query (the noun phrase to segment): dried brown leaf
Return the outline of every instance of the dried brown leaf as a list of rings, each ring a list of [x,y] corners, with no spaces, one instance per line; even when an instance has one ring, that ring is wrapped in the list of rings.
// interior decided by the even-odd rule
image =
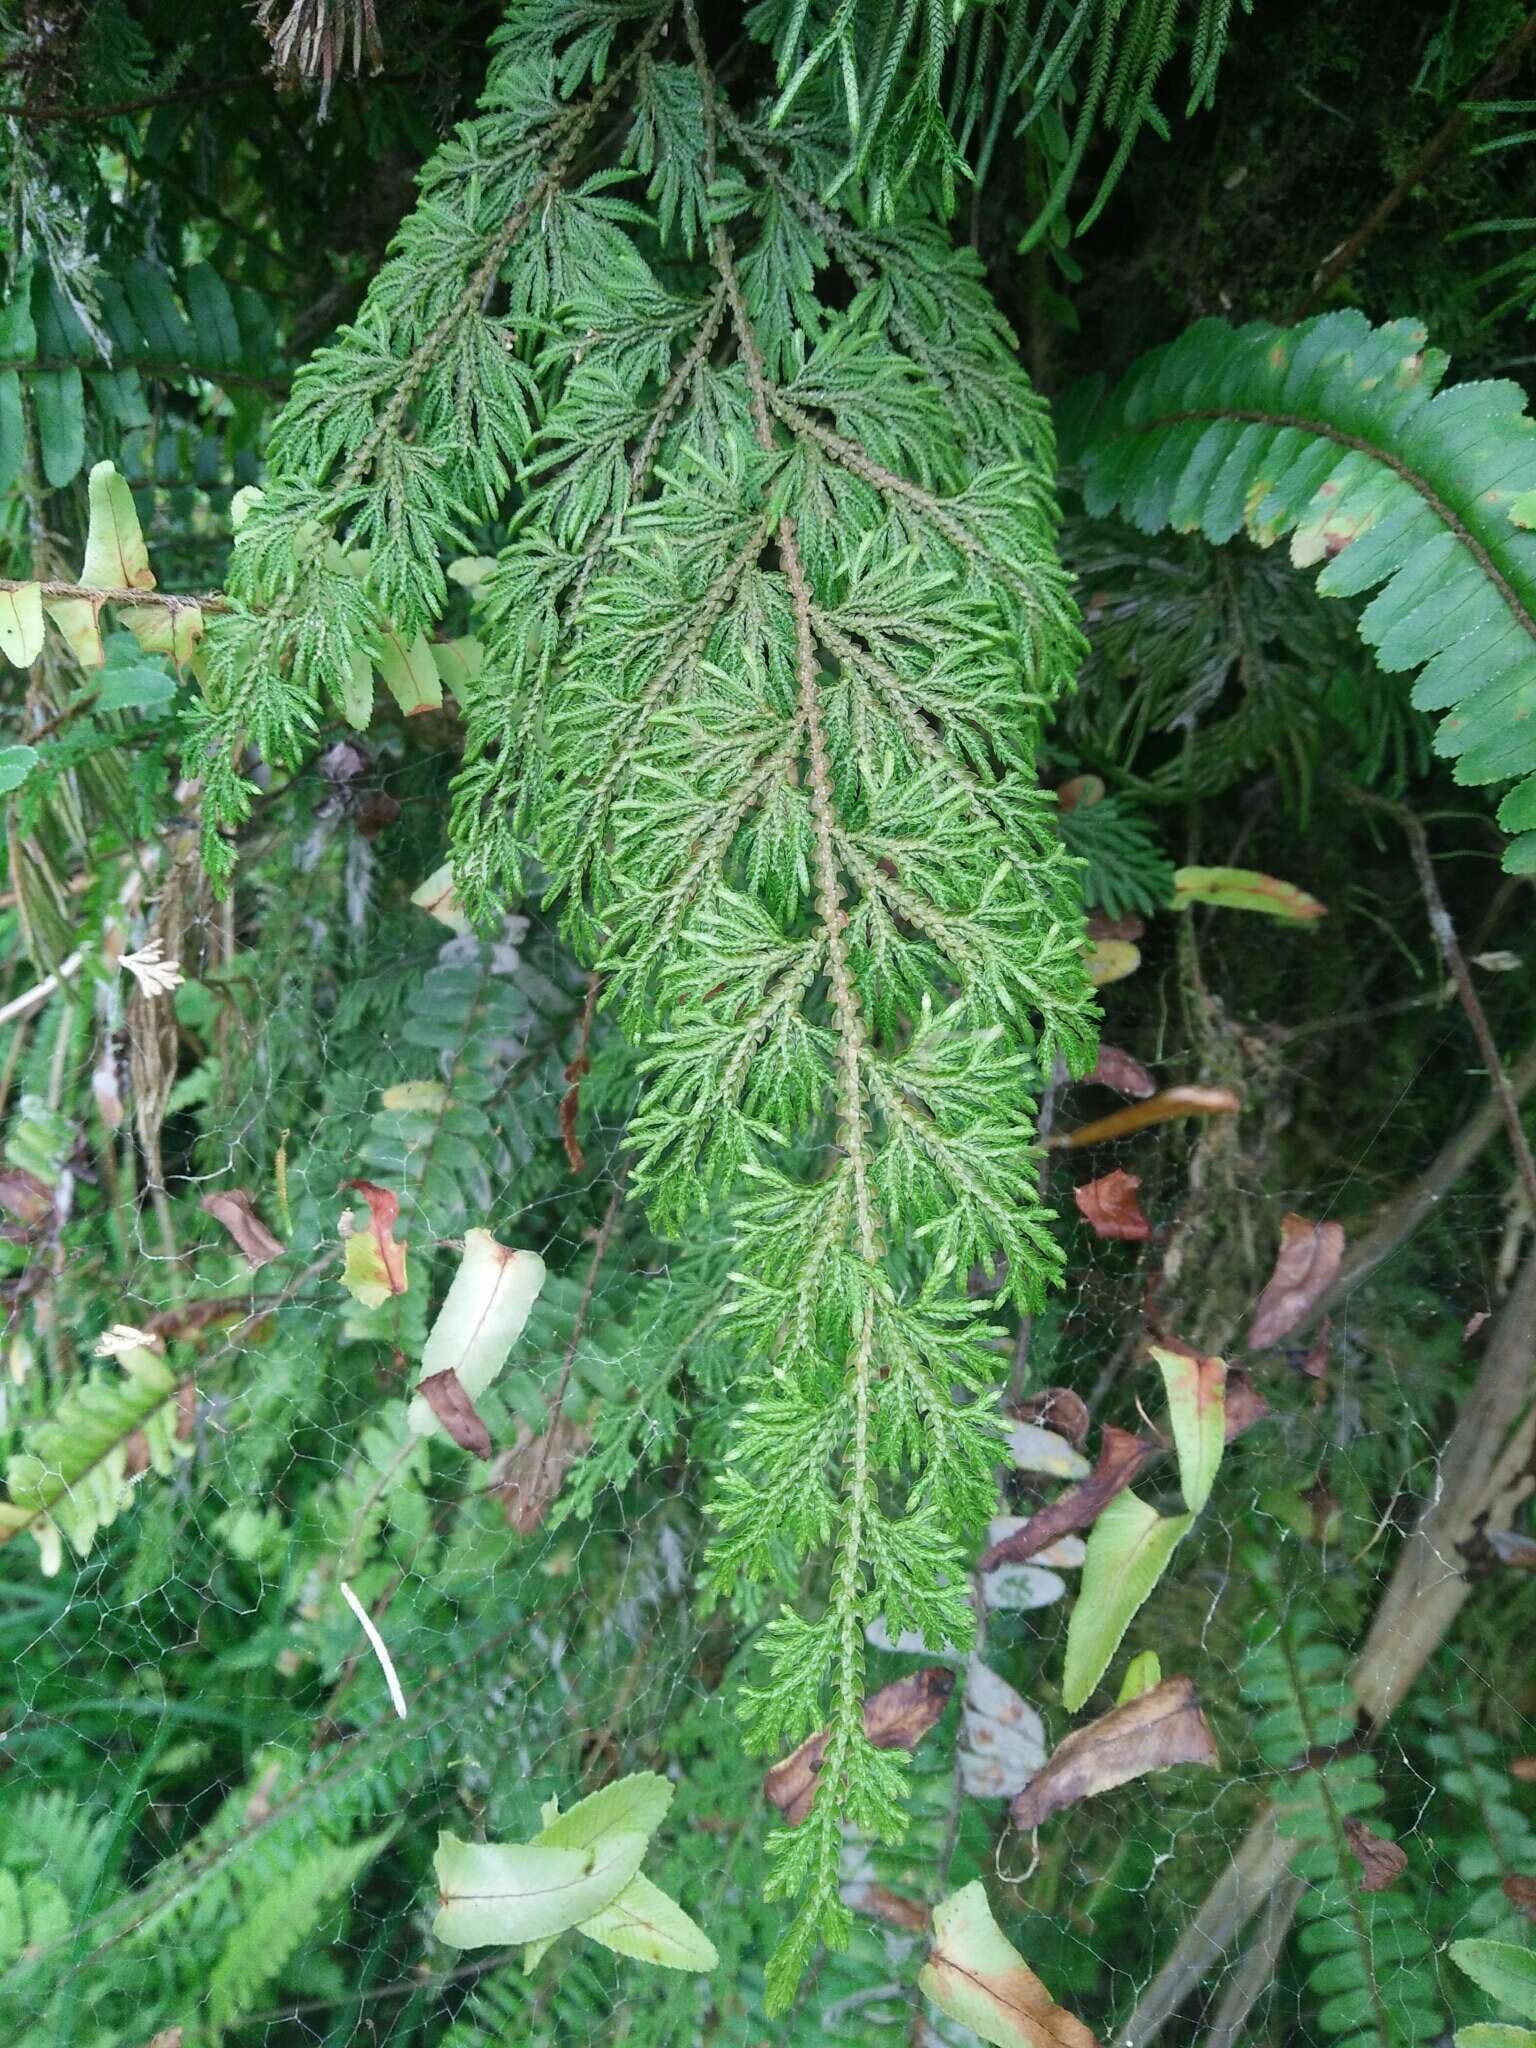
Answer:
[[[1111,1088],[1131,1099],[1140,1100],[1153,1096],[1157,1090],[1156,1080],[1145,1066],[1128,1053],[1114,1046],[1101,1043],[1095,1066],[1086,1077],[1087,1082],[1100,1084]]]
[[[1382,1892],[1394,1884],[1407,1868],[1407,1856],[1400,1846],[1375,1833],[1359,1819],[1350,1817],[1343,1820],[1344,1832],[1351,1852],[1362,1868],[1359,1890],[1366,1893]]]
[[[1051,1149],[1079,1147],[1118,1138],[1164,1122],[1187,1116],[1212,1116],[1238,1113],[1242,1107],[1241,1098],[1231,1089],[1188,1085],[1162,1090],[1147,1099],[1046,1141]]]
[[[1145,934],[1145,922],[1140,916],[1132,915],[1121,918],[1112,918],[1101,912],[1092,912],[1086,920],[1087,937],[1093,942],[1136,942]]]
[[[1514,1758],[1510,1765],[1510,1772],[1518,1783],[1536,1784],[1536,1756]]]
[[[930,1926],[931,1910],[927,1905],[911,1899],[875,1882],[859,1882],[845,1886],[842,1893],[843,1902],[852,1910],[880,1920],[903,1931],[919,1933],[926,1932]]]
[[[1229,1444],[1250,1428],[1267,1417],[1271,1412],[1269,1404],[1253,1385],[1247,1374],[1240,1369],[1229,1367],[1226,1375],[1225,1398],[1225,1441]]]
[[[1141,1182],[1140,1177],[1119,1168],[1105,1175],[1073,1188],[1074,1199],[1079,1212],[1101,1239],[1126,1241],[1143,1241],[1151,1236],[1151,1225],[1139,1206],[1137,1195]]]
[[[250,1196],[242,1190],[218,1190],[201,1198],[199,1207],[226,1228],[254,1271],[283,1256],[286,1248],[257,1216]]]
[[[1036,1423],[1065,1438],[1074,1448],[1081,1450],[1091,1425],[1090,1412],[1080,1395],[1064,1387],[1048,1387],[1025,1399],[1013,1411],[1019,1420]]]
[[[867,1738],[876,1748],[913,1750],[941,1716],[955,1685],[955,1673],[943,1665],[923,1668],[885,1686],[864,1701],[864,1722]],[[764,1773],[763,1796],[782,1813],[787,1826],[798,1826],[810,1812],[827,1740],[825,1729],[812,1736]]]
[[[1522,1874],[1510,1874],[1502,1880],[1502,1889],[1505,1896],[1513,1906],[1529,1920],[1536,1922],[1536,1877]]]
[[[0,1209],[28,1230],[39,1228],[51,1218],[55,1209],[54,1191],[38,1176],[23,1168],[10,1167],[0,1171]]]
[[[1273,1272],[1259,1299],[1246,1342],[1251,1349],[1264,1349],[1274,1344],[1296,1327],[1325,1293],[1339,1270],[1345,1242],[1342,1226],[1333,1222],[1316,1223],[1293,1212],[1281,1220],[1281,1245]]]
[[[1181,1676],[1166,1680],[1069,1735],[1012,1804],[1011,1817],[1018,1828],[1029,1830],[1064,1808],[1152,1771],[1181,1763],[1215,1766],[1219,1758],[1191,1679]]]
[[[1160,1447],[1134,1433],[1106,1424],[1101,1431],[1098,1458],[1091,1474],[1038,1512],[1021,1528],[988,1549],[980,1558],[978,1568],[985,1573],[1003,1564],[1023,1562],[1071,1531],[1089,1526],[1108,1503],[1132,1484],[1148,1459],[1156,1455]]]
[[[493,1456],[493,1448],[488,1429],[464,1389],[456,1372],[450,1368],[420,1380],[416,1391],[422,1396],[455,1443],[478,1458],[488,1460]]]
[[[529,1535],[541,1525],[558,1495],[568,1470],[585,1452],[591,1443],[591,1427],[561,1416],[548,1431],[535,1436],[526,1423],[519,1421],[516,1443],[500,1462],[493,1477],[492,1488],[502,1502],[509,1526],[519,1535]]]

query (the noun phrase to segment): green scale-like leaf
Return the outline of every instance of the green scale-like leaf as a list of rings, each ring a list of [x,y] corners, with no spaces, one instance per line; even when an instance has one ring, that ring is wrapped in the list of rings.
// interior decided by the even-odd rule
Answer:
[[[1287,534],[1298,566],[1322,565],[1316,584],[1321,595],[1375,594],[1361,616],[1360,633],[1385,671],[1419,669],[1412,702],[1423,710],[1443,713],[1434,742],[1464,784],[1517,783],[1503,798],[1498,818],[1516,837],[1505,863],[1519,872],[1536,860],[1536,540],[1518,521],[1518,501],[1536,485],[1536,429],[1519,386],[1503,380],[1439,387],[1448,362],[1413,321],[1372,328],[1361,313],[1341,311],[1288,328],[1205,321],[1139,363],[1091,420],[1084,449],[1086,501],[1096,514],[1117,506],[1145,532],[1172,525],[1219,543],[1244,530],[1265,546]]]

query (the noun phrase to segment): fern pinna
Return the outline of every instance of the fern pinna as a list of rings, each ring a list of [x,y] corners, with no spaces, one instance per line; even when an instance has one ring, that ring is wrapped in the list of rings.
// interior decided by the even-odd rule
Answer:
[[[805,1900],[774,1979],[784,1995],[818,1935],[844,1935],[836,1872],[842,1822],[899,1832],[901,1765],[863,1736],[864,1630],[876,1621],[959,1643],[969,1630],[964,1553],[993,1501],[996,1360],[985,1305],[966,1299],[967,1271],[997,1272],[1000,1299],[1031,1308],[1060,1261],[1035,1194],[1031,1085],[1042,1063],[1092,1057],[1076,877],[1031,771],[1038,722],[1075,662],[1079,635],[1056,554],[1049,429],[970,258],[915,210],[888,236],[824,204],[830,112],[778,132],[725,97],[692,11],[527,1],[500,30],[481,116],[440,153],[355,326],[304,372],[274,435],[272,477],[241,532],[231,583],[242,607],[211,635],[200,759],[211,820],[239,818],[238,740],[292,759],[322,697],[350,705],[385,624],[406,640],[431,628],[447,595],[438,551],[493,514],[510,532],[479,592],[484,665],[463,691],[468,733],[453,828],[459,889],[471,914],[488,918],[541,865],[575,943],[648,1053],[632,1180],[664,1227],[686,1235],[704,1201],[728,1204],[742,1393],[734,1447],[717,1495],[716,1584],[795,1579],[808,1555],[831,1558],[818,1611],[775,1621],[746,1713],[753,1742],[771,1749],[831,1724],[823,1788],[808,1825],[779,1839],[774,1885]],[[363,581],[318,540],[335,533],[370,550]]]
[[[1377,592],[1360,617],[1360,633],[1385,671],[1420,669],[1412,697],[1419,710],[1444,712],[1434,743],[1465,785],[1512,783],[1499,806],[1499,823],[1514,836],[1504,863],[1514,873],[1536,867],[1536,533],[1536,428],[1519,385],[1504,381],[1439,386],[1449,361],[1414,320],[1397,320],[1373,329],[1363,314],[1347,310],[1281,329],[1258,321],[1235,331],[1219,320],[1204,321],[1138,363],[1086,426],[1085,498],[1095,514],[1117,506],[1145,532],[1171,526],[1225,542],[1244,529],[1265,546],[1288,532],[1297,566],[1322,565],[1316,586],[1324,596]]]

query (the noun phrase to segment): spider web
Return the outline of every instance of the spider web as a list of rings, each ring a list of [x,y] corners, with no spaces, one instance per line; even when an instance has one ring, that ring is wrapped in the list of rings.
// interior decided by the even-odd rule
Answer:
[[[703,1590],[707,1484],[740,1389],[708,1323],[730,1256],[707,1216],[692,1246],[661,1243],[622,1192],[636,1064],[541,916],[512,917],[491,941],[445,933],[402,899],[429,864],[433,772],[386,740],[351,778],[320,766],[290,796],[317,823],[250,877],[234,920],[199,898],[187,910],[182,1045],[163,1137],[174,1252],[152,1201],[102,1181],[102,1135],[77,1108],[78,1229],[58,1239],[43,1294],[13,1287],[8,1419],[44,1413],[108,1321],[173,1328],[176,1364],[198,1390],[171,1470],[140,1472],[123,1515],[49,1579],[24,1541],[4,1551],[5,1719],[0,1780],[0,1997],[19,2043],[190,2043],[971,2041],[917,1991],[931,1904],[979,1876],[1003,1927],[1061,2005],[1119,2041],[1190,1920],[1281,1780],[1255,1742],[1252,1660],[1305,1607],[1313,1639],[1356,1653],[1421,1506],[1443,1486],[1446,1435],[1491,1340],[1525,1244],[1491,1162],[1458,1182],[1429,1227],[1339,1303],[1321,1368],[1309,1333],[1246,1362],[1272,1412],[1227,1454],[1211,1504],[1131,1630],[1109,1680],[1140,1650],[1195,1681],[1221,1761],[1135,1782],[1069,1809],[1031,1839],[1006,1828],[1003,1797],[976,1795],[964,1655],[871,1643],[870,1689],[947,1661],[953,1700],[914,1756],[911,1834],[898,1849],[848,1837],[852,1948],[819,1963],[787,2018],[763,2015],[761,1973],[782,1909],[761,1903],[762,1838],[774,1819],[733,1724],[743,1656],[775,1597],[717,1606]],[[1236,1077],[1248,1104],[1241,1119],[1051,1154],[1051,1192],[1072,1248],[1069,1287],[1028,1333],[1026,1384],[1080,1394],[1098,1426],[1156,1420],[1157,1383],[1135,1351],[1147,1294],[1192,1342],[1237,1349],[1286,1211],[1342,1220],[1351,1240],[1478,1098],[1466,1034],[1414,938],[1371,994],[1402,1026],[1315,1016],[1317,965],[1298,938],[1237,936],[1208,918],[1199,941],[1212,1007],[1197,1031],[1179,1009],[1180,940],[1154,923],[1137,978],[1105,994],[1106,1036],[1145,1057],[1159,1082]],[[1508,1766],[1536,1749],[1522,1631],[1534,1618],[1530,1578],[1494,1569],[1488,1549],[1463,1558],[1474,1592],[1375,1752],[1382,1801],[1367,1814],[1408,1851],[1403,1895],[1428,1932],[1444,2018],[1476,2015],[1439,1951],[1463,1932],[1519,1933],[1499,1880],[1533,1873],[1530,1798]],[[699,1977],[645,1968],[570,1931],[532,1974],[508,1951],[457,1951],[433,1936],[435,1836],[530,1841],[541,1811],[634,1770],[659,1770],[677,1789],[645,1867],[715,1942],[720,1966]],[[541,1255],[549,1280],[502,1379],[480,1402],[493,1460],[399,1438],[398,1411],[467,1228]],[[1161,2039],[1326,2040],[1306,1953],[1285,1925],[1262,1916],[1193,1976]],[[987,1606],[980,1658],[1062,1739],[1061,1654],[1079,1574],[1070,1561]],[[126,1075],[122,988],[43,1011],[17,1076],[78,1107],[104,1061]],[[361,1178],[401,1195],[410,1287],[370,1312],[340,1285],[337,1221]],[[1071,1187],[1116,1165],[1137,1173],[1154,1235],[1144,1244],[1101,1243],[1076,1219]],[[197,1202],[232,1187],[308,1258],[253,1272]],[[557,1506],[620,1413],[636,1463],[562,1521]],[[384,1093],[422,1082],[465,1091],[472,1124],[428,1137]],[[225,1013],[207,994],[257,942],[288,957]],[[1376,1045],[1398,1062],[1391,1084],[1340,1098],[1338,1071]],[[1024,1516],[1060,1482],[1004,1467],[997,1513]],[[1057,1136],[1103,1112],[1114,1098],[1084,1086],[1053,1100]],[[368,1612],[403,1694],[403,1718],[341,1584]],[[1276,1951],[1233,2029],[1231,2003],[1265,1938]],[[1172,1471],[1148,1479],[1149,1499],[1175,1500]],[[229,1312],[200,1326],[187,1304],[218,1300]],[[1383,2043],[1415,2033],[1389,2009]],[[453,1003],[479,989],[455,1040]],[[399,810],[374,839],[379,795]]]

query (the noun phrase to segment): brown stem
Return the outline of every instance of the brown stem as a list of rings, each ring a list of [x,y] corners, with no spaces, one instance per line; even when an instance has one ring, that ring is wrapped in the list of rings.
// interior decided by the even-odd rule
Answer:
[[[1520,1116],[1519,1107],[1472,980],[1471,973],[1436,878],[1424,827],[1414,812],[1391,800],[1357,788],[1348,790],[1349,800],[1393,818],[1406,836],[1435,940],[1456,985],[1459,1001],[1471,1027],[1497,1098],[1526,1197],[1536,1213],[1536,1162]]]
[[[38,588],[44,600],[83,600],[98,606],[108,603],[125,606],[158,605],[172,611],[195,608],[209,612],[226,612],[233,609],[230,601],[217,593],[197,594],[164,592],[153,589],[99,588],[66,581],[0,578],[0,592],[11,593],[34,587]]]
[[[529,1499],[542,1501],[544,1477],[556,1431],[560,1422],[578,1348],[587,1320],[600,1267],[607,1252],[623,1200],[626,1170],[620,1172],[606,1211],[598,1230],[572,1329],[564,1354],[560,1375],[549,1409],[538,1467],[527,1493]]]
[[[1493,1327],[1483,1363],[1441,1457],[1435,1492],[1403,1550],[1350,1678],[1374,1739],[1445,1639],[1471,1588],[1459,1552],[1485,1521],[1512,1513],[1533,1483],[1528,1470],[1536,1428],[1536,1251],[1531,1252]],[[1255,1912],[1280,1887],[1299,1844],[1276,1834],[1272,1809],[1262,1811],[1116,2039],[1116,2048],[1146,2048],[1236,1939]]]
[[[1488,70],[1416,156],[1396,184],[1361,225],[1326,260],[1289,316],[1293,322],[1306,316],[1336,280],[1383,229],[1413,189],[1435,170],[1457,144],[1475,102],[1490,96],[1512,77],[1536,34],[1536,13],[1531,13],[1497,54]]]

